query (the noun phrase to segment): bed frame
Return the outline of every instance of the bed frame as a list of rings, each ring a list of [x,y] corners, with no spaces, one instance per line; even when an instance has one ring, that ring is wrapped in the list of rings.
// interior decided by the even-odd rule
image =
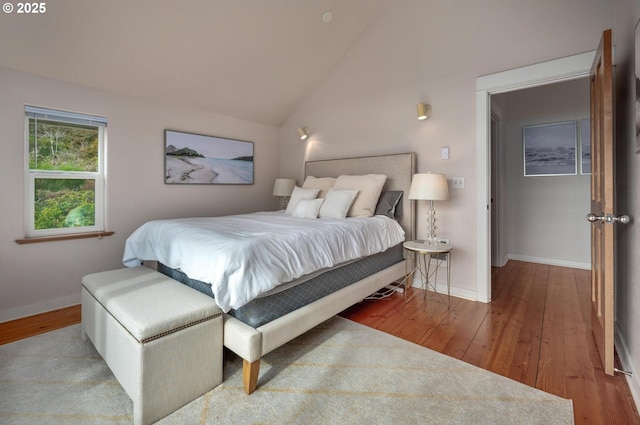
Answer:
[[[362,300],[390,283],[404,277],[406,263],[402,261],[342,289],[257,328],[252,327],[227,314],[224,317],[224,346],[243,358],[243,386],[246,393],[251,394],[257,387],[261,357]],[[412,177],[415,172],[415,153],[387,155],[329,160],[309,161],[305,163],[305,176],[326,177],[337,177],[341,175],[382,174],[388,176],[383,190],[401,190],[405,192],[402,198],[402,215],[398,221],[405,231],[405,240],[415,240],[415,209],[412,202],[407,198]]]

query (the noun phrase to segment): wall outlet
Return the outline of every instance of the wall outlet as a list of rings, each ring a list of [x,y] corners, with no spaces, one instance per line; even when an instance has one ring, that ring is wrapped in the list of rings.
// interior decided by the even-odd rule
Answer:
[[[464,188],[464,178],[452,178],[452,188],[456,189],[460,189]]]

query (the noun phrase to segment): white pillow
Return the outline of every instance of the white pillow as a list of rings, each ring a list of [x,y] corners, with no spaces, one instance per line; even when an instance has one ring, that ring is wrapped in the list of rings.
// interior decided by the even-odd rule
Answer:
[[[327,193],[324,202],[321,207],[319,213],[320,218],[335,218],[342,219],[346,217],[348,212],[358,193],[358,190],[342,189],[337,189],[331,188]]]
[[[342,175],[337,178],[333,188],[338,189],[354,189],[358,190],[358,195],[353,204],[348,212],[348,217],[370,217],[374,215],[377,203],[386,180],[387,176],[382,174],[369,174],[367,175]]]
[[[320,192],[318,194],[318,198],[324,198],[330,188],[335,184],[336,178],[331,177],[327,177],[317,178],[313,176],[308,176],[305,180],[302,186],[304,188],[316,189],[320,189]]]
[[[301,200],[298,202],[292,214],[293,217],[302,218],[306,218],[315,219],[317,218],[322,204],[323,204],[324,200],[323,198],[317,198],[319,199]]]
[[[294,211],[297,204],[300,200],[309,199],[315,199],[320,189],[303,189],[299,187],[295,186],[290,198],[289,202],[285,211],[285,214],[292,215],[293,211]]]

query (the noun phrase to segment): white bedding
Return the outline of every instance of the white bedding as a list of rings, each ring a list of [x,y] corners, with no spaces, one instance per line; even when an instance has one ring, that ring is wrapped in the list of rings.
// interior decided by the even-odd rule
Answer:
[[[377,216],[366,218],[356,217],[345,219],[315,219],[295,218],[278,211],[229,216],[149,221],[140,227],[127,239],[122,264],[131,267],[138,266],[143,261],[158,261],[169,267],[181,270],[191,278],[211,284],[216,303],[224,312],[241,307],[253,299],[283,283],[323,268],[331,267],[344,262],[381,252],[404,241],[404,231],[395,220],[382,216]]]

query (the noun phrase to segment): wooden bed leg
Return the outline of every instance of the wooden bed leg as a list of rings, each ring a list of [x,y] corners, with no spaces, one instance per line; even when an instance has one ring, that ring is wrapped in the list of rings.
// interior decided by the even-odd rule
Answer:
[[[260,359],[253,362],[250,362],[244,359],[243,360],[243,383],[245,394],[249,395],[254,392],[257,386],[257,382],[259,374],[260,363]]]

